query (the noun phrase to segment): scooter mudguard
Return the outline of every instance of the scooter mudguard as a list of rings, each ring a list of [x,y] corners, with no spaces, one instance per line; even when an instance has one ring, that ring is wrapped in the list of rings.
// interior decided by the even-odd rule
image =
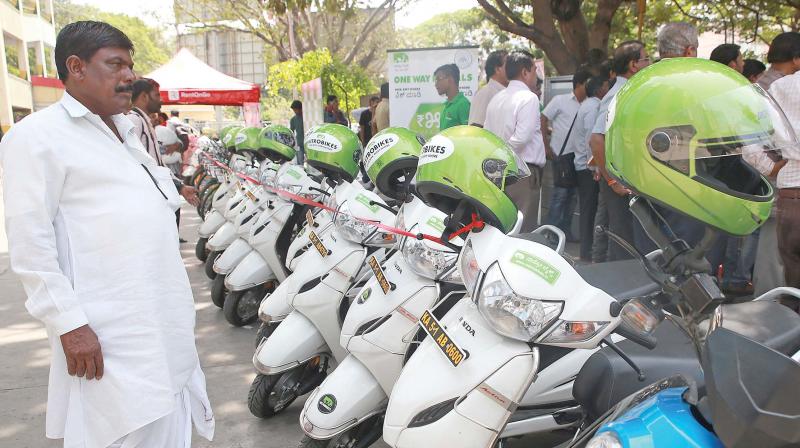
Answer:
[[[390,446],[408,448],[423,446],[458,446],[464,448],[485,448],[493,446],[506,422],[535,377],[539,362],[538,350],[521,341],[511,340],[495,332],[482,317],[471,299],[465,297],[440,322],[447,335],[447,339],[439,338],[442,343],[449,341],[468,355],[455,366],[433,338],[427,336],[406,364],[392,392],[384,423],[384,439]]]
[[[221,256],[216,259],[213,266],[214,271],[219,274],[225,275],[231,272],[236,266],[240,262],[253,250],[243,238],[237,238],[225,249]]]
[[[274,211],[270,220],[266,227],[259,234],[262,243],[259,244],[258,249],[260,253],[277,277],[279,281],[283,281],[287,278],[283,262],[276,249],[278,237],[286,225],[291,215],[295,205],[291,203],[280,203]]]
[[[226,210],[226,205],[228,201],[233,195],[233,183],[226,181],[221,183],[217,190],[215,191],[214,196],[212,200],[212,208],[220,213],[224,218],[224,213]]]
[[[314,230],[317,235],[321,238],[333,228],[333,223],[327,211],[322,211],[314,215],[315,227],[310,227],[306,224],[292,241],[287,252],[286,261],[286,267],[292,272],[297,265],[300,257],[307,250],[311,248],[311,243],[308,237],[309,230]]]
[[[219,228],[209,240],[206,245],[209,250],[214,251],[220,251],[224,250],[234,242],[237,238],[235,226],[232,222],[228,221]]]
[[[287,292],[290,286],[287,282],[281,282],[278,286],[271,294],[267,294],[260,304],[259,311],[259,319],[265,323],[274,323],[283,321],[293,310]]]
[[[220,212],[213,208],[209,213],[206,214],[205,219],[199,227],[198,232],[198,236],[201,238],[210,238],[226,221],[224,217]]]
[[[253,358],[253,363],[257,371],[266,375],[274,375],[291,369],[303,363],[316,356],[329,352],[323,337],[311,321],[298,312],[292,312],[275,330],[270,337],[264,340],[257,349]]]
[[[244,200],[246,199],[241,189],[238,189],[228,202],[225,207],[224,215],[227,221],[232,221],[235,217],[241,210],[242,205]]]
[[[347,356],[343,361],[309,396],[300,415],[301,427],[306,434],[315,439],[329,439],[355,426],[366,419],[384,410],[389,399],[370,372],[357,360],[351,356]]]
[[[275,276],[269,267],[259,253],[255,251],[251,251],[242,261],[238,263],[232,271],[225,277],[225,284],[228,290],[234,292],[248,289],[275,279]]]

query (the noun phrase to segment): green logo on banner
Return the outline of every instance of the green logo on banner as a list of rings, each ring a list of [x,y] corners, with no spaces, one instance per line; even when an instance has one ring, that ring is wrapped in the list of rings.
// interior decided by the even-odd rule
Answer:
[[[445,226],[443,220],[439,218],[434,216],[429,219],[426,223],[426,224],[440,232],[444,232],[445,228]]]
[[[376,213],[379,209],[380,207],[377,205],[371,204],[372,200],[368,197],[362,194],[360,194],[356,197],[356,201],[366,206],[372,213]]]
[[[560,276],[560,271],[549,263],[542,259],[527,252],[518,249],[512,256],[511,263],[518,265],[536,274],[553,286]]]
[[[418,106],[416,111],[412,116],[409,124],[408,129],[421,135],[427,140],[439,132],[440,119],[440,115],[444,107],[444,103],[423,103]]]
[[[396,63],[408,63],[409,61],[409,57],[407,53],[403,52],[396,52],[394,53],[393,54],[393,62]]]

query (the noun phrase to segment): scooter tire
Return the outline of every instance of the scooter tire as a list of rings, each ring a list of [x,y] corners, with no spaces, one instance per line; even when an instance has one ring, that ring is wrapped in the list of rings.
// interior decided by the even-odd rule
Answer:
[[[225,275],[217,275],[214,279],[211,290],[211,297],[212,303],[218,307],[223,308],[225,299],[227,294],[227,289],[224,283],[225,279]]]
[[[268,324],[262,321],[257,331],[255,343],[256,347],[260,345],[263,340],[268,339],[275,330],[277,328],[277,324]]]
[[[270,403],[270,399],[280,378],[288,372],[282,374],[274,375],[267,375],[259,374],[255,377],[248,393],[248,407],[252,415],[262,419],[271,417],[283,410],[293,402],[296,397],[284,404],[281,408],[276,410],[274,406]]]
[[[211,251],[205,261],[205,273],[209,279],[213,280],[217,277],[217,273],[213,269],[214,264],[216,260],[221,254],[223,252],[217,251]]]
[[[320,440],[314,439],[308,436],[304,436],[298,444],[298,448],[327,448],[331,440]]]
[[[224,301],[223,310],[226,320],[232,325],[236,327],[241,327],[256,321],[258,317],[258,304],[260,304],[260,297],[258,292],[261,288],[252,288],[244,291],[229,292]],[[248,313],[244,312],[249,310],[242,309],[249,303],[255,301],[255,307],[251,306],[252,310]]]
[[[195,250],[195,254],[197,258],[201,261],[205,262],[209,256],[206,246],[208,239],[206,238],[199,238],[196,244]]]

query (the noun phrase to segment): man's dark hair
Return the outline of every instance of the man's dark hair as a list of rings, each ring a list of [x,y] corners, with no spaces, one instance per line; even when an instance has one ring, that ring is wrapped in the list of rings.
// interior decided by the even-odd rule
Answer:
[[[587,64],[591,66],[596,66],[602,63],[607,59],[605,51],[601,49],[597,48],[593,48],[588,51],[587,56]]]
[[[586,87],[587,97],[595,97],[598,92],[602,86],[604,82],[608,82],[608,78],[603,76],[594,76],[589,78],[586,83]]]
[[[381,98],[385,98],[388,99],[389,97],[389,82],[385,82],[381,84],[380,89],[380,94]]]
[[[615,49],[612,65],[612,69],[619,75],[628,75],[630,62],[637,62],[640,58],[640,53],[644,46],[642,42],[637,40],[630,40],[622,43]]]
[[[298,100],[295,100],[291,103],[290,108],[293,109],[302,109],[302,102]]]
[[[762,62],[755,59],[745,59],[743,67],[743,74],[746,78],[750,78],[752,76],[756,76],[762,73],[766,70],[766,66]]]
[[[174,117],[179,117],[179,111],[177,110],[171,110],[170,113],[171,116]]]
[[[770,63],[777,63],[790,61],[797,57],[800,57],[800,33],[796,32],[786,32],[780,34],[774,38],[769,48],[767,56],[767,61]]]
[[[485,65],[485,70],[487,82],[496,72],[497,68],[503,66],[505,61],[504,60],[508,53],[506,50],[495,50],[490,53],[487,58]]]
[[[534,63],[534,59],[532,54],[523,50],[517,50],[517,51],[510,52],[506,58],[506,75],[509,80],[517,79],[524,69],[532,70]]]
[[[154,88],[157,88],[157,84],[154,84],[155,82],[151,80],[143,78],[135,80],[132,86],[132,101],[136,101],[142,94],[150,94]]]
[[[372,96],[369,98],[369,102],[375,102],[380,101],[380,97],[376,96]]]
[[[332,102],[339,99],[338,98],[336,95],[328,95],[326,99],[326,104],[330,104]]]
[[[709,59],[727,66],[731,62],[735,62],[741,53],[739,45],[728,43],[716,46],[711,53]]]
[[[442,73],[447,76],[452,78],[458,86],[460,79],[460,70],[456,64],[447,64],[439,67],[433,72],[435,77],[438,73]]]
[[[95,21],[77,21],[64,26],[57,36],[54,54],[58,77],[62,82],[68,79],[68,71],[66,65],[67,58],[74,55],[85,61],[90,60],[99,49],[108,47],[121,48],[134,53],[134,44],[123,32],[107,23]]]
[[[580,69],[573,75],[572,81],[573,89],[577,88],[578,85],[584,84],[591,78],[592,74],[588,70]]]

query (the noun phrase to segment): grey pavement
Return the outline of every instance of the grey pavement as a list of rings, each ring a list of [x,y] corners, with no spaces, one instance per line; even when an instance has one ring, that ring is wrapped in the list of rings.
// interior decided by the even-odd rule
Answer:
[[[222,312],[210,302],[210,283],[194,253],[194,244],[200,219],[190,207],[185,206],[183,211],[181,235],[190,242],[183,244],[181,250],[194,293],[197,313],[196,339],[201,361],[207,380],[208,390],[216,418],[216,434],[213,443],[195,436],[193,448],[217,447],[234,448],[282,448],[295,447],[303,435],[297,419],[305,398],[300,398],[283,413],[269,420],[260,420],[252,416],[247,407],[247,395],[251,382],[255,375],[251,360],[254,349],[255,327],[233,328],[226,322]],[[24,306],[25,294],[19,280],[8,268],[7,246],[2,227],[2,201],[0,201],[0,448],[54,448],[62,446],[58,441],[47,440],[44,435],[47,386],[50,352],[44,327],[27,313]],[[523,439],[509,444],[509,448],[553,446],[540,440]],[[388,447],[381,442],[373,446],[380,448]]]

